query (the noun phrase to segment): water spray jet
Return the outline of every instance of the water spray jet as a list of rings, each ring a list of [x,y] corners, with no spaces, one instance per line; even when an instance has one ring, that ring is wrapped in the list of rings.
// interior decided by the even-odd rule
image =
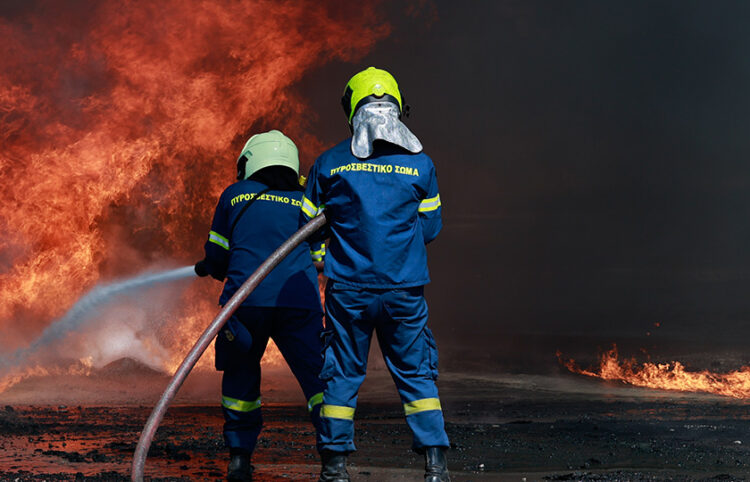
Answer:
[[[134,277],[97,286],[87,293],[77,302],[61,317],[51,323],[29,346],[16,351],[0,362],[0,378],[5,376],[14,369],[22,367],[27,364],[36,353],[40,353],[72,332],[80,330],[92,319],[97,310],[107,305],[118,297],[139,291],[155,285],[185,279],[196,275],[191,265],[180,268],[157,272],[149,272]]]

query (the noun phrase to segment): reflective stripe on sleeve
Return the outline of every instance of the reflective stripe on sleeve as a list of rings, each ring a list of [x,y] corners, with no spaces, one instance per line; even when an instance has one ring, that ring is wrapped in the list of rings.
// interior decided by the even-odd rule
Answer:
[[[321,408],[320,415],[322,417],[340,419],[349,420],[353,420],[354,416],[355,409],[350,407],[323,404]]]
[[[209,241],[214,243],[218,245],[227,250],[229,250],[229,243],[228,239],[218,233],[214,231],[210,231],[209,236]]]
[[[319,208],[313,204],[310,200],[303,196],[301,210],[310,218],[314,217],[319,213]]]
[[[441,406],[440,402],[438,398],[426,398],[409,402],[404,404],[404,409],[406,417],[407,416],[425,411],[436,410],[441,410]]]
[[[254,410],[260,408],[261,404],[261,397],[253,401],[246,401],[233,398],[225,396],[222,396],[222,406],[231,410],[242,412],[249,412]]]
[[[321,404],[323,401],[323,392],[319,392],[312,396],[308,401],[307,407],[309,412],[312,412],[315,406]]]
[[[441,204],[440,197],[438,193],[435,197],[422,200],[419,206],[419,212],[427,212],[436,210]]]
[[[325,244],[321,244],[319,249],[315,251],[310,251],[313,261],[318,262],[322,261],[326,253]]]

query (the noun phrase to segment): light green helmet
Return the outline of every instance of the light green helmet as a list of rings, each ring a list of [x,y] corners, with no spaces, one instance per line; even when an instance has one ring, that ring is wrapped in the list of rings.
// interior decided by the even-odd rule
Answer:
[[[238,180],[243,180],[248,178],[256,172],[266,167],[273,166],[285,166],[294,170],[295,174],[299,177],[299,160],[297,147],[288,137],[278,130],[253,135],[246,143],[237,160]]]

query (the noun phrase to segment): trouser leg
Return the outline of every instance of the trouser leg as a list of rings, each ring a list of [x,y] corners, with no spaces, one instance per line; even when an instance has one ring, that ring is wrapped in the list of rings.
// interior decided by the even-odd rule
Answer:
[[[263,309],[240,308],[237,313],[240,320],[251,333],[253,338],[251,347],[248,352],[234,353],[230,356],[222,378],[222,409],[224,416],[224,438],[226,446],[232,451],[251,453],[254,449],[262,427],[262,419],[260,393],[260,384],[261,378],[260,361],[267,345],[268,335],[265,325],[265,314]],[[235,349],[230,345],[229,350]]]
[[[277,308],[272,336],[273,339],[301,387],[307,401],[307,408],[316,431],[320,431],[320,409],[323,399],[324,382],[319,377],[323,366],[321,333],[323,328],[322,313],[303,309]]]
[[[407,423],[413,433],[413,449],[421,453],[427,447],[449,447],[449,442],[444,426],[444,421],[436,384],[437,374],[437,351],[432,333],[426,326],[428,315],[427,305],[421,288],[387,291],[381,295],[384,313],[376,327],[379,342],[385,361],[399,392],[404,408]]]
[[[326,333],[323,370],[320,377],[326,384],[321,411],[321,428],[318,439],[318,450],[342,453],[352,452],[356,449],[353,441],[354,431],[353,422],[358,390],[365,376],[372,329],[372,324],[361,316],[374,297],[360,291],[336,288],[337,283],[329,283],[326,293]]]

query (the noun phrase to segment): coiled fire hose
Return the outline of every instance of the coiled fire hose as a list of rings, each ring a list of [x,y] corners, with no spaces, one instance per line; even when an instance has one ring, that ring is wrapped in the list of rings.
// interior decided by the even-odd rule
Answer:
[[[241,286],[225,305],[192,348],[176,371],[145,425],[136,447],[132,464],[132,481],[137,482],[143,481],[145,465],[148,451],[156,431],[165,414],[166,410],[184,381],[205,350],[225,323],[248,296],[275,267],[301,243],[325,225],[326,221],[325,214],[321,213],[302,227],[269,256]]]

